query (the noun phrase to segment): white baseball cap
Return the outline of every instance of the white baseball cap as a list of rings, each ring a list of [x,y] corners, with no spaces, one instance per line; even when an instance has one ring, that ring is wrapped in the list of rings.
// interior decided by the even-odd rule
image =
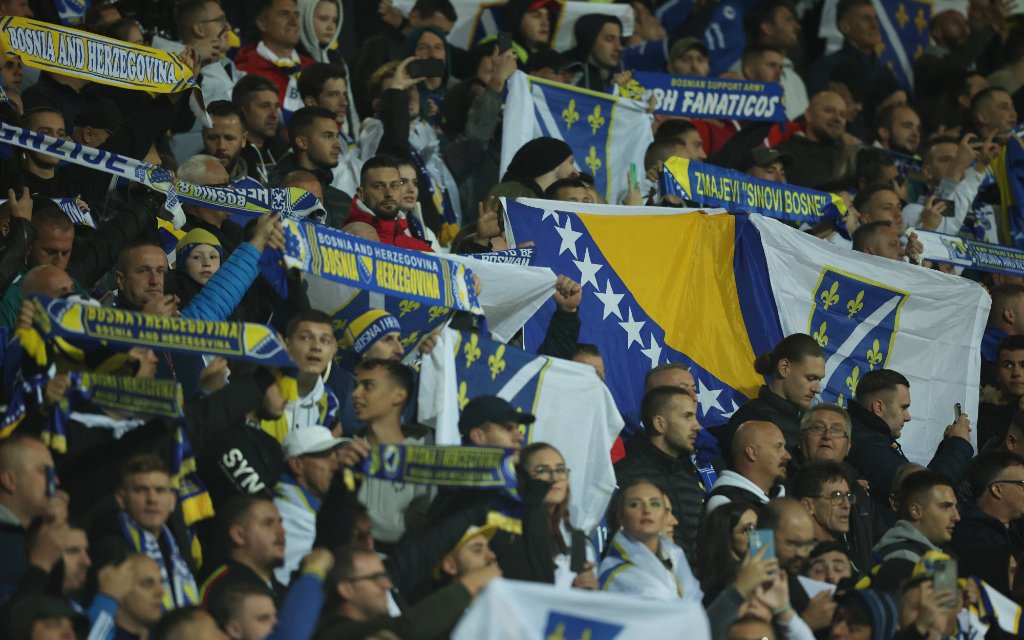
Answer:
[[[282,443],[285,458],[304,455],[322,453],[329,451],[351,441],[351,439],[334,437],[333,433],[326,427],[319,425],[312,425],[296,429],[287,434]]]

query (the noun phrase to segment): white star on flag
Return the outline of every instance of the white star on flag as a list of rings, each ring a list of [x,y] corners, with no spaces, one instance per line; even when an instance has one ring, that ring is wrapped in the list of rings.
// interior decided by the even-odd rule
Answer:
[[[734,399],[730,399],[731,408],[732,406],[731,410],[727,412],[722,410],[721,414],[725,419],[730,419],[733,415],[739,408]]]
[[[561,238],[561,244],[559,250],[559,255],[563,254],[567,249],[572,254],[573,258],[577,258],[576,243],[583,234],[572,229],[571,226],[571,217],[567,217],[565,227],[560,227],[556,226],[556,230]]]
[[[559,217],[557,212],[553,209],[549,209],[545,208],[542,215],[541,222],[545,221],[549,217],[553,217],[556,225],[557,226],[559,222]]]
[[[638,321],[634,320],[631,307],[628,310],[628,320],[617,323],[627,332],[627,350],[635,342],[639,343],[643,346],[642,338],[640,332],[645,324],[645,321]]]
[[[640,350],[642,353],[651,360],[651,367],[652,369],[659,364],[662,348],[657,342],[652,332],[650,339],[650,344],[649,348]]]
[[[589,248],[586,248],[583,261],[577,260],[572,260],[581,273],[580,281],[581,287],[585,286],[587,283],[591,283],[595,289],[599,288],[596,278],[596,274],[604,265],[591,262],[589,254]]]
[[[606,283],[606,287],[604,292],[597,291],[594,295],[600,300],[603,305],[603,319],[607,319],[608,316],[614,313],[619,320],[623,320],[620,312],[619,305],[625,294],[617,294],[612,290],[611,281],[609,278]]]
[[[701,381],[696,380],[697,394],[697,398],[698,404],[703,410],[704,415],[707,416],[712,408],[716,409],[721,413],[725,411],[719,402],[718,398],[723,390],[712,390],[707,385],[703,385],[703,390]]]

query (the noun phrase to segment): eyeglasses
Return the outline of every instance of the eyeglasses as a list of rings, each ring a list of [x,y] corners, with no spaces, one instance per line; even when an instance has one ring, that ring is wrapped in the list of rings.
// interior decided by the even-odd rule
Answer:
[[[553,468],[546,466],[539,466],[531,469],[531,475],[536,478],[545,481],[550,481],[554,479],[567,479],[571,470],[565,466]]]
[[[840,506],[845,498],[849,502],[850,506],[856,504],[857,500],[856,495],[850,492],[835,491],[824,495],[816,496],[814,497],[823,499],[827,498],[832,506]]]
[[[227,16],[223,14],[217,17],[209,19],[197,21],[196,24],[217,23],[226,24],[227,20]]]
[[[831,437],[849,439],[850,435],[846,432],[845,428],[836,426],[831,427],[821,424],[814,424],[802,429],[802,433],[810,433],[819,436],[823,436],[827,433]]]
[[[994,485],[997,484],[1015,484],[1021,487],[1024,487],[1024,480],[997,480],[990,483]]]
[[[354,582],[366,580],[372,581],[379,584],[385,581],[390,581],[389,575],[386,571],[382,571],[364,576],[360,576],[349,578],[347,582]]]

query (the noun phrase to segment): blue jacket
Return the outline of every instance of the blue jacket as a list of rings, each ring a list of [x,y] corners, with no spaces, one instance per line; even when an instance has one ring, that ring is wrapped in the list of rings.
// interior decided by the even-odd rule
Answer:
[[[180,311],[183,318],[219,321],[227,320],[259,273],[259,264],[260,252],[250,243],[244,242],[237,248],[186,307]]]

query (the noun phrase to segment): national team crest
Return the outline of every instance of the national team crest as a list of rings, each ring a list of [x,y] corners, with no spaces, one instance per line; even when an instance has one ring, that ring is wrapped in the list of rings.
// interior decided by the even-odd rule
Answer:
[[[373,278],[374,270],[373,257],[360,255],[357,261],[357,266],[361,280],[365,283],[370,283]]]
[[[884,368],[888,362],[898,329],[901,308],[911,294],[862,277],[826,267],[821,273],[813,295],[813,303],[809,320],[808,331],[826,353],[826,370],[821,393],[822,400],[836,403],[846,406],[848,399],[853,397],[859,380],[866,372]]]
[[[616,624],[584,618],[569,614],[551,611],[548,616],[544,637],[549,640],[611,640],[618,637],[624,627]]]

